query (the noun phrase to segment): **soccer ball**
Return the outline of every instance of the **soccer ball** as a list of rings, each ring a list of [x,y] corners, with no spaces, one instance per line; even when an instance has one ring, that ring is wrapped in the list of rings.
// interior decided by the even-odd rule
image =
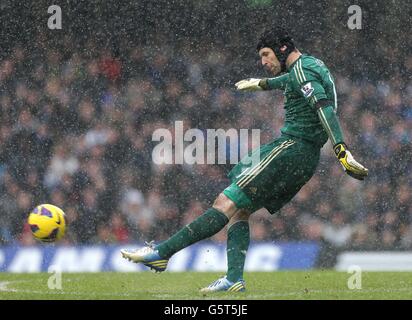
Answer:
[[[66,227],[65,215],[63,210],[56,206],[49,204],[41,204],[33,209],[30,213],[28,219],[28,223],[31,229],[34,238],[40,241],[45,242],[53,242],[61,239],[64,235]]]

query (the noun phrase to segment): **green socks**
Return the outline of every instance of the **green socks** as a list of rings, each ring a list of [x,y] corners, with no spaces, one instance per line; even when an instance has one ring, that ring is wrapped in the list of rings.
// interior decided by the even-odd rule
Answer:
[[[194,243],[212,236],[221,230],[228,222],[228,218],[221,212],[213,208],[210,208],[192,222],[181,229],[167,240],[159,244],[156,248],[160,256],[167,259],[177,252],[189,246]]]
[[[214,208],[210,208],[203,214],[165,241],[156,246],[160,256],[167,259],[177,252],[189,246],[194,243],[212,236],[221,230],[228,222],[228,218],[222,213]],[[247,250],[248,250],[250,239],[249,225],[248,221],[241,220],[230,226],[228,230],[227,251],[228,268],[227,277],[229,281],[235,282],[243,278],[243,273]]]
[[[236,282],[240,279],[243,279],[243,273],[247,250],[248,250],[250,239],[249,222],[245,220],[242,220],[235,223],[229,227],[228,231],[227,250],[228,270],[227,275],[227,279],[232,282]]]

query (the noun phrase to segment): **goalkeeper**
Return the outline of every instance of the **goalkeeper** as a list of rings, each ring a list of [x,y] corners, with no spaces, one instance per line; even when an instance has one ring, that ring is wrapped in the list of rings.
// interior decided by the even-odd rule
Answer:
[[[281,136],[272,142],[262,146],[256,152],[260,152],[260,162],[254,166],[241,162],[234,167],[229,174],[232,183],[217,197],[212,207],[196,219],[167,240],[155,246],[150,244],[136,251],[121,250],[123,257],[137,263],[142,263],[157,271],[164,271],[171,256],[180,250],[194,243],[212,236],[228,224],[227,255],[228,267],[227,274],[200,291],[204,292],[231,291],[245,291],[245,284],[243,277],[244,264],[249,244],[249,215],[263,207],[273,214],[291,200],[313,175],[319,162],[320,150],[329,138],[337,158],[346,173],[355,179],[362,180],[367,176],[368,170],[354,159],[346,144],[336,113],[337,101],[335,84],[332,76],[323,62],[315,57],[303,54],[296,48],[291,37],[283,28],[275,27],[261,34],[257,46],[257,50],[263,66],[274,75],[284,74],[278,77],[261,79],[251,78],[236,82],[236,88],[240,91],[257,91],[278,89],[283,90],[285,98],[285,123],[281,131]]]

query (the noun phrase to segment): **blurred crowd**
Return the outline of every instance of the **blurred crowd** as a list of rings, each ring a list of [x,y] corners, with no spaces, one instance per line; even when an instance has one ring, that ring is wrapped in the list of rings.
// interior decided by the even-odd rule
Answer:
[[[0,60],[0,244],[15,244],[30,245],[34,243],[25,220],[32,208],[41,203],[52,203],[62,208],[66,214],[68,229],[63,242],[69,244],[97,244],[126,243],[165,239],[211,206],[213,199],[230,183],[226,176],[232,164],[157,165],[153,162],[152,153],[158,142],[151,137],[156,129],[164,128],[174,132],[175,121],[183,121],[185,129],[261,129],[261,143],[267,143],[279,135],[283,120],[283,96],[281,92],[241,94],[236,92],[233,85],[239,78],[239,70],[234,71],[233,57],[237,53],[223,47],[208,47],[206,43],[196,53],[189,45],[180,47],[140,45],[119,47],[118,54],[91,41],[82,49],[67,41],[59,48],[50,49],[41,40],[34,51],[17,44],[8,55]],[[363,183],[346,176],[334,155],[329,141],[324,147],[316,174],[294,199],[273,217],[263,209],[251,217],[251,237],[253,241],[284,241],[307,240],[320,241],[331,248],[370,249],[412,249],[412,167],[411,162],[412,108],[412,56],[394,56],[400,67],[388,77],[382,78],[344,72],[327,62],[336,80],[339,107],[338,112],[348,145],[356,158],[370,170],[370,175]],[[225,242],[225,230],[211,238],[216,241]],[[262,76],[260,71],[241,77]]]

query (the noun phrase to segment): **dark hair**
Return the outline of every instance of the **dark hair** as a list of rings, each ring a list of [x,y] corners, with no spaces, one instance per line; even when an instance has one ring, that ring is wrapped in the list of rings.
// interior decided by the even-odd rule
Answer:
[[[286,70],[286,60],[290,53],[295,50],[295,46],[293,40],[291,36],[284,28],[279,26],[274,27],[264,31],[259,38],[257,46],[257,51],[263,48],[267,47],[273,50],[281,65],[281,70],[282,72]],[[283,53],[280,49],[282,46],[286,46],[287,48]]]
[[[275,26],[274,28],[268,29],[263,32],[259,38],[257,46],[257,51],[265,47],[268,47],[275,51],[277,49],[285,45],[293,51],[295,47],[293,40],[291,36],[284,28],[279,26]]]

